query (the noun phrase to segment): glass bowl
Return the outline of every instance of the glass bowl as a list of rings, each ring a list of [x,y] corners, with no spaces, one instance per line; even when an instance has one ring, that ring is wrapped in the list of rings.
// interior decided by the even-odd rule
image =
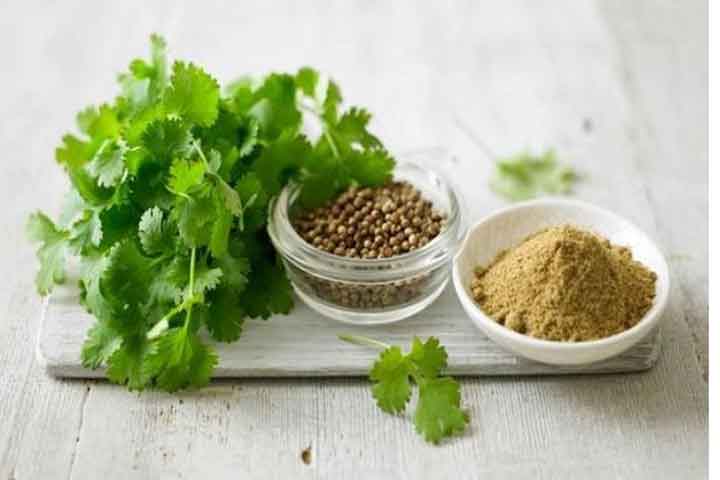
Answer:
[[[291,216],[299,207],[297,203],[301,187],[295,183],[288,184],[270,205],[268,231],[275,248],[279,252],[290,280],[298,296],[310,307],[321,314],[346,323],[369,325],[396,322],[419,312],[432,303],[440,294],[448,281],[451,268],[451,260],[463,235],[463,221],[458,195],[446,179],[432,171],[413,163],[400,163],[395,168],[394,179],[407,181],[420,190],[425,198],[432,201],[434,208],[446,215],[445,228],[434,238],[422,247],[404,254],[380,259],[349,258],[328,253],[311,245],[301,238],[291,224]]]

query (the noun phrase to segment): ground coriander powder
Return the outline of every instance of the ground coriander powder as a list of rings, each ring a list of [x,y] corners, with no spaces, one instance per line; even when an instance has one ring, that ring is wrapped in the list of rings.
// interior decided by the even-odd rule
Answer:
[[[604,338],[631,328],[642,318],[652,305],[655,295],[656,274],[634,259],[630,250],[625,247],[612,245],[608,240],[596,234],[568,225],[563,225],[542,230],[527,238],[519,245],[498,255],[486,268],[479,267],[471,286],[473,296],[485,313],[508,328],[535,338],[559,341],[583,341]]]

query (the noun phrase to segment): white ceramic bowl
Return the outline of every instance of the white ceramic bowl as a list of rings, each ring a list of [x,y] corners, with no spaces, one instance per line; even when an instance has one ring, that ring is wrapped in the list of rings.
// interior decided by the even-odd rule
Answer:
[[[603,360],[622,353],[644,338],[658,325],[669,296],[670,284],[668,265],[661,252],[648,236],[630,222],[608,211],[586,203],[561,199],[544,199],[517,204],[486,217],[470,228],[462,246],[454,259],[453,280],[459,298],[463,307],[476,326],[494,341],[520,356],[548,364],[567,365],[585,364]],[[537,339],[515,332],[499,324],[485,314],[472,298],[470,287],[476,265],[488,265],[500,251],[517,245],[529,235],[541,229],[560,224],[572,224],[595,232],[607,238],[614,244],[626,246],[632,250],[633,257],[657,273],[656,294],[653,306],[635,326],[623,332],[600,340],[572,343],[560,342]]]

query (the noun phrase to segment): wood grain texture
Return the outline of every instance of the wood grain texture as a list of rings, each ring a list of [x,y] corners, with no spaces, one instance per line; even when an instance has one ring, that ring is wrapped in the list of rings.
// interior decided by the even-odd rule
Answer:
[[[1,238],[0,270],[6,275],[0,293],[0,478],[28,479],[41,478],[328,478],[702,478],[707,476],[707,88],[706,5],[704,1],[609,0],[418,3],[409,1],[225,2],[86,2],[76,6],[30,0],[3,4],[0,20],[0,50],[2,54],[0,148],[3,153],[0,217],[7,228]],[[451,174],[477,179],[477,188],[462,191],[475,219],[504,204],[485,188],[494,155],[553,145],[561,158],[580,168],[585,178],[574,194],[626,216],[657,239],[672,263],[675,287],[663,333],[662,355],[654,369],[642,374],[535,378],[463,379],[464,400],[473,418],[467,434],[438,448],[426,445],[412,430],[409,418],[385,416],[374,406],[365,380],[319,379],[222,381],[199,393],[174,396],[155,393],[131,394],[104,382],[59,381],[49,378],[33,357],[41,302],[33,293],[34,254],[21,233],[25,217],[34,208],[55,211],[67,184],[52,160],[52,151],[80,107],[113,97],[115,75],[133,57],[145,51],[147,35],[154,30],[166,35],[174,55],[201,63],[225,82],[239,73],[313,65],[337,78],[350,102],[366,105],[375,115],[376,130],[394,151],[437,145],[449,148],[457,155]],[[310,464],[301,461],[301,452],[310,447]]]
[[[409,349],[409,339],[416,335],[424,339],[433,335],[440,339],[449,354],[448,373],[456,375],[545,375],[632,372],[647,370],[654,365],[660,352],[660,336],[657,332],[625,353],[605,361],[579,366],[558,366],[546,365],[516,357],[491,341],[476,328],[463,312],[452,287],[448,286],[441,296],[428,309],[408,320],[390,325],[367,327],[348,326],[323,317],[299,302],[290,315],[273,317],[270,321],[247,321],[240,341],[231,344],[212,342],[219,356],[219,364],[214,373],[214,378],[363,376],[367,376],[369,367],[377,356],[377,350],[352,345],[338,340],[339,334],[371,335],[374,339],[390,344],[400,344]],[[104,371],[84,369],[80,363],[80,354],[86,333],[96,320],[78,304],[79,292],[71,278],[68,284],[57,289],[44,305],[37,349],[39,361],[51,375],[58,377],[95,378],[104,376]],[[298,334],[298,326],[302,326],[302,335]]]

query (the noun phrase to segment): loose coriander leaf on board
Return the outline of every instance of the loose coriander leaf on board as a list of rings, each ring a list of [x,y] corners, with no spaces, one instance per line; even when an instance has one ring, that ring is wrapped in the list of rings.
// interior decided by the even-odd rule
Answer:
[[[498,161],[494,175],[490,182],[491,188],[500,195],[512,201],[518,201],[532,198],[542,193],[557,194],[566,194],[570,192],[573,185],[579,177],[572,168],[560,165],[553,150],[548,150],[538,157],[529,153],[523,153],[507,158]]]
[[[424,344],[418,337],[414,337],[411,350],[408,355],[409,359],[419,370],[421,375],[428,379],[437,377],[447,366],[447,360],[448,356],[446,351],[437,338],[431,336]]]
[[[404,411],[412,393],[411,379],[419,388],[419,397],[414,415],[415,428],[428,442],[437,443],[443,438],[463,432],[469,420],[468,414],[460,408],[461,397],[459,384],[450,377],[439,377],[440,372],[447,366],[447,353],[436,338],[430,337],[424,344],[418,337],[414,338],[410,353],[405,355],[399,347],[386,345],[375,340],[360,336],[340,335],[339,339],[356,344],[384,348],[368,375],[373,384],[372,393],[382,411],[396,414]]]
[[[387,349],[381,353],[379,358],[374,364],[369,376],[374,383],[372,390],[373,396],[381,409],[389,413],[396,413],[403,412],[410,398],[411,390],[409,379],[410,365],[399,347],[394,346]]]
[[[460,407],[460,385],[450,377],[441,377],[419,383],[419,398],[414,417],[414,421],[416,428],[428,442],[438,443],[442,438],[462,433],[465,429],[469,417]]]

